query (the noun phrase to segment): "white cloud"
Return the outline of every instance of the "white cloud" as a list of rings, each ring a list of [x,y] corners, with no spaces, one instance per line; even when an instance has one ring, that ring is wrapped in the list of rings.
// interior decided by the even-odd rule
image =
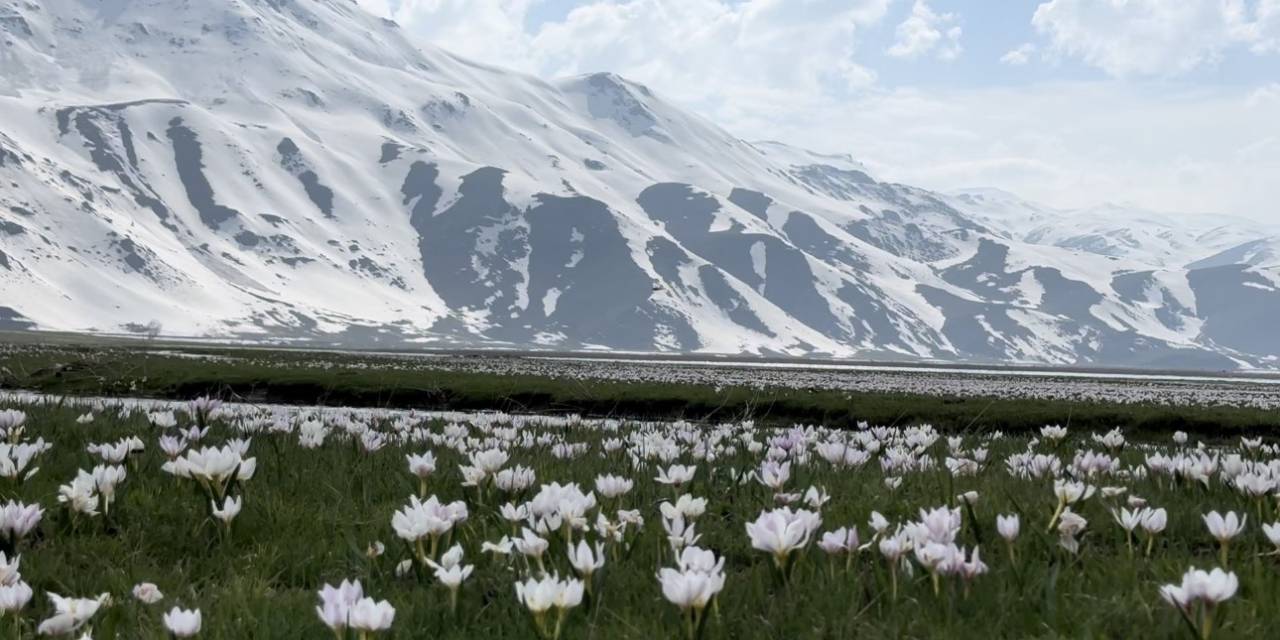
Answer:
[[[573,9],[563,21],[545,25],[534,37],[532,54],[547,74],[558,75],[604,70],[615,71],[659,86],[681,97],[721,101],[750,92],[800,92],[800,99],[829,89],[865,86],[875,75],[856,60],[855,49],[859,30],[882,19],[889,0],[810,0],[801,4],[779,0],[627,0],[618,2],[595,2]]]
[[[1028,64],[1032,55],[1036,52],[1037,48],[1033,43],[1024,43],[1018,47],[1005,53],[1000,59],[1001,63],[1014,66],[1020,66]]]
[[[1273,106],[1280,106],[1280,82],[1274,82],[1258,88],[1252,92],[1246,100],[1246,105],[1250,108],[1261,108]]]
[[[425,40],[461,55],[494,64],[535,72],[528,57],[530,38],[525,31],[524,23],[529,9],[540,0],[356,0],[363,7],[376,15],[393,19],[408,31]]]
[[[939,14],[933,11],[924,0],[916,0],[908,17],[896,29],[896,41],[886,52],[889,56],[908,58],[917,58],[935,51],[938,59],[949,60],[955,59],[964,50],[959,42],[962,34],[962,29],[957,23],[959,19],[954,13]]]
[[[1272,100],[1275,87],[1260,90],[1191,88],[1174,85],[1137,86],[1117,81],[926,91],[907,89],[886,91],[800,113],[774,130],[776,136],[817,150],[851,152],[870,167],[877,177],[938,189],[994,185],[1055,206],[1083,208],[1104,200],[1133,202],[1155,210],[1235,213],[1273,222],[1280,220],[1280,186],[1273,177],[1280,173],[1280,144],[1256,144],[1261,140],[1280,140],[1280,122],[1273,107],[1249,107],[1250,100]]]
[[[1256,54],[1275,53],[1280,53],[1280,0],[1260,0],[1255,15],[1256,19],[1248,28],[1249,32],[1248,36],[1252,43],[1251,49]]]
[[[593,0],[581,3],[561,19],[543,23],[536,31],[526,32],[525,23],[534,0],[358,0],[370,9],[396,19],[410,32],[444,48],[472,58],[550,77],[608,70],[649,85],[731,128],[744,121],[831,95],[865,88],[875,82],[876,72],[863,65],[855,54],[863,30],[882,21],[892,0]]]
[[[1175,76],[1220,61],[1225,52],[1234,47],[1248,47],[1261,54],[1278,43],[1276,32],[1280,30],[1280,0],[1050,0],[1037,6],[1032,22],[1037,32],[1047,38],[1052,51],[1062,55],[1075,57],[1116,77],[1145,76]]]

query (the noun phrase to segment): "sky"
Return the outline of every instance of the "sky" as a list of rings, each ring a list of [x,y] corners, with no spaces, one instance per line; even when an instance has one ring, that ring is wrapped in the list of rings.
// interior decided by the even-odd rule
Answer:
[[[467,57],[549,78],[611,70],[640,83],[747,140],[778,140],[827,153],[847,153],[866,164],[878,178],[943,190],[995,186],[1056,207],[1073,208],[1112,202],[1161,211],[1233,213],[1280,224],[1280,0],[357,0],[370,12],[396,20],[412,35]]]

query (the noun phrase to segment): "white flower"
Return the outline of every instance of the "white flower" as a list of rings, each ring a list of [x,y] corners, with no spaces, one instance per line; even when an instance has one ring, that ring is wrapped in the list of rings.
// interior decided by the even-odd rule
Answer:
[[[807,506],[815,510],[820,510],[831,499],[824,488],[810,486],[804,495],[803,499]]]
[[[0,551],[0,585],[12,585],[21,580],[20,567],[21,557],[16,555],[10,560],[3,551]]]
[[[532,486],[536,480],[536,475],[533,469],[519,465],[512,468],[499,471],[494,477],[495,485],[499,490],[509,493],[514,493],[522,491]]]
[[[397,578],[404,578],[408,576],[412,573],[414,566],[412,559],[405,559],[395,565],[394,574]]]
[[[1247,520],[1247,514],[1242,518],[1234,512],[1229,512],[1224,516],[1214,511],[1202,517],[1211,535],[1221,543],[1226,543],[1244,531]]]
[[[572,544],[568,548],[568,556],[570,564],[584,581],[589,580],[594,572],[602,568],[605,562],[604,549],[602,543],[596,543],[593,555],[592,549],[585,540],[580,540],[575,548]]]
[[[1153,535],[1162,532],[1166,528],[1167,522],[1167,511],[1163,508],[1143,510],[1144,516],[1141,523],[1142,528],[1149,534]]]
[[[523,504],[518,506],[511,503],[505,503],[500,508],[500,513],[502,517],[510,523],[515,524],[526,520],[529,516],[528,508]]]
[[[363,596],[362,586],[358,580],[350,582],[345,580],[337,587],[326,584],[318,593],[321,603],[316,608],[317,614],[323,623],[332,630],[340,632],[346,629],[349,624],[351,609]]]
[[[474,565],[462,565],[463,555],[463,548],[456,544],[442,555],[439,563],[427,559],[428,565],[432,566],[436,579],[451,590],[456,590],[473,573]]]
[[[701,611],[725,587],[725,575],[720,572],[682,571],[669,568],[662,568],[658,575],[664,597],[682,610],[690,610]]]
[[[1112,511],[1113,519],[1127,532],[1132,533],[1146,518],[1146,509],[1131,510],[1124,508]]]
[[[202,615],[200,609],[185,610],[175,607],[163,616],[163,621],[167,630],[176,638],[185,638],[192,637],[199,633],[202,625]]]
[[[1067,429],[1063,427],[1054,425],[1056,426],[1046,426],[1041,428],[1041,437],[1047,440],[1052,440],[1056,441],[1064,439],[1068,433]]]
[[[1280,522],[1276,523],[1268,524],[1263,524],[1261,528],[1268,541],[1280,552]]]
[[[514,548],[514,543],[509,537],[503,536],[498,542],[483,541],[481,549],[481,553],[493,553],[497,555],[510,555]]]
[[[924,541],[948,544],[954,542],[962,524],[960,508],[939,507],[931,510],[920,509],[918,526],[912,528],[917,538],[916,543],[918,547]]]
[[[1177,585],[1171,584],[1163,585],[1160,589],[1160,595],[1170,604],[1181,609],[1188,610],[1198,602],[1204,602],[1211,605],[1216,605],[1233,597],[1238,589],[1239,583],[1236,574],[1215,567],[1210,573],[1193,567],[1184,574],[1181,583]]]
[[[499,449],[491,449],[474,453],[470,457],[471,466],[481,469],[488,475],[492,475],[502,468],[508,460],[509,456],[506,452]]]
[[[235,447],[231,446],[219,447],[205,447],[186,451],[184,455],[162,465],[162,470],[182,478],[190,478],[222,488],[233,478],[242,481],[246,481],[252,478],[256,469],[256,458],[243,458]]]
[[[452,529],[455,524],[466,520],[468,514],[465,503],[456,501],[447,505],[440,502],[434,495],[424,502],[413,496],[410,500],[410,504],[397,511],[392,517],[392,525],[399,537],[411,542],[430,537],[438,537]]]
[[[390,628],[394,620],[396,611],[392,605],[385,600],[375,602],[372,598],[366,598],[361,599],[351,606],[349,612],[348,624],[351,629],[364,632],[375,632],[384,631]]]
[[[98,515],[99,498],[96,483],[91,473],[80,469],[75,479],[70,483],[60,486],[58,492],[58,502],[65,504],[73,513],[79,513],[89,516],[94,516]]]
[[[695,498],[689,494],[682,494],[677,500],[675,504],[665,501],[659,505],[659,509],[665,519],[674,519],[678,514],[689,520],[695,520],[705,512],[707,503],[706,498]]]
[[[153,583],[139,583],[133,588],[132,593],[137,600],[145,604],[155,604],[161,601],[164,596],[158,587]]]
[[[905,554],[911,550],[912,544],[911,538],[906,531],[899,530],[895,534],[882,537],[878,544],[878,548],[881,553],[887,560],[891,566],[896,566],[896,564]]]
[[[596,477],[595,482],[596,491],[603,496],[611,499],[620,497],[630,492],[633,488],[633,481],[618,476],[610,475],[601,475]]]
[[[41,521],[44,511],[39,504],[27,504],[11,500],[0,507],[0,535],[3,535],[12,542],[16,542],[25,538]]]
[[[109,601],[109,595],[105,593],[101,594],[96,598],[68,598],[49,591],[48,596],[55,610],[53,615],[41,622],[38,628],[38,633],[42,635],[65,635],[76,631],[86,623],[95,615],[102,605]]]
[[[671,465],[667,470],[659,469],[658,475],[654,480],[659,483],[679,487],[692,481],[697,467],[678,465]]]
[[[1018,538],[1020,531],[1020,520],[1018,514],[1013,514],[1008,516],[1002,515],[997,516],[997,530],[1000,536],[1008,542],[1012,543]]]
[[[242,499],[238,497],[227,497],[224,501],[222,508],[218,508],[216,502],[212,502],[212,515],[229,527],[233,521],[240,512],[242,507]]]
[[[721,557],[717,558],[714,552],[694,546],[684,548],[677,560],[678,567],[682,571],[693,571],[705,573],[719,573],[723,571],[725,559]]]
[[[436,460],[432,452],[427,452],[420,455],[409,454],[406,456],[409,472],[421,479],[425,479],[436,471]]]
[[[0,477],[12,479],[29,479],[38,471],[38,467],[31,466],[36,457],[51,448],[53,446],[40,438],[33,442],[25,442],[14,444],[7,442],[0,442]]]
[[[766,460],[761,466],[757,472],[757,478],[760,483],[765,486],[776,492],[780,492],[790,478],[790,470],[791,466],[789,462],[778,463],[772,460]]]
[[[298,430],[298,435],[299,445],[307,449],[313,449],[321,447],[329,432],[328,428],[321,422],[313,420],[309,420],[300,424]]]
[[[527,557],[539,558],[545,553],[550,543],[545,539],[539,536],[528,528],[523,528],[520,537],[512,540],[513,545],[518,552]]]
[[[878,535],[883,534],[890,524],[886,518],[877,511],[872,511],[869,520],[869,527]]]
[[[1079,542],[1076,536],[1080,533],[1087,527],[1088,521],[1084,518],[1073,512],[1068,508],[1062,513],[1058,526],[1060,546],[1074,555],[1078,553],[1079,547]]]
[[[0,585],[0,616],[10,613],[21,611],[29,603],[33,596],[33,592],[30,586],[21,580],[9,585]]]
[[[562,580],[555,574],[538,579],[531,578],[523,582],[514,583],[517,599],[536,615],[540,615],[554,607],[564,611],[580,605],[584,591],[584,584],[576,579]]]
[[[770,553],[774,556],[775,562],[781,566],[792,552],[807,545],[814,533],[821,523],[819,514],[805,510],[793,511],[786,507],[761,513],[755,521],[746,524],[746,531],[751,540],[753,548]]]
[[[859,544],[858,530],[854,527],[849,529],[843,528],[823,533],[817,544],[826,553],[832,555],[854,552]]]
[[[1054,485],[1054,493],[1062,504],[1073,505],[1081,500],[1086,500],[1092,496],[1095,491],[1095,487],[1083,483],[1064,480],[1055,480]]]
[[[159,447],[171,461],[181,455],[187,446],[186,440],[180,437],[170,436],[166,435],[159,438]]]

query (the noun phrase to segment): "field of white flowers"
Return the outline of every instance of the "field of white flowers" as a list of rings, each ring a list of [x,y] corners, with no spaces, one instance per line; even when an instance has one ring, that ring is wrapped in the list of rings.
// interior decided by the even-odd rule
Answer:
[[[1082,433],[1052,425],[1031,436],[992,432],[941,433],[928,426],[862,428],[843,432],[815,426],[764,429],[749,422],[718,424],[235,404],[0,394],[0,638],[435,638],[1268,637],[1280,623],[1279,451],[1274,443],[1255,438],[1203,443],[1178,432],[1154,441],[1129,441],[1122,432]]]

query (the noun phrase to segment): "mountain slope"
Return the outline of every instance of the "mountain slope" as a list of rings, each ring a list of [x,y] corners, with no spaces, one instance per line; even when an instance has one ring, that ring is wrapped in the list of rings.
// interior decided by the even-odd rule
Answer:
[[[1269,309],[1280,297],[1277,278],[1262,265],[1219,269],[1208,279],[1142,251],[1112,257],[1009,230],[1028,221],[997,221],[994,206],[876,180],[851,158],[818,155],[775,143],[749,144],[622,78],[605,73],[550,82],[468,61],[405,38],[396,25],[367,15],[348,0],[218,0],[188,4],[157,0],[0,0],[0,120],[0,236],[0,327],[134,332],[154,320],[169,334],[324,341],[356,345],[405,341],[602,348],[1212,367],[1269,366],[1280,354],[1273,338],[1210,332],[1238,321],[1200,303],[1202,286],[1219,295],[1252,295],[1250,309]]]

